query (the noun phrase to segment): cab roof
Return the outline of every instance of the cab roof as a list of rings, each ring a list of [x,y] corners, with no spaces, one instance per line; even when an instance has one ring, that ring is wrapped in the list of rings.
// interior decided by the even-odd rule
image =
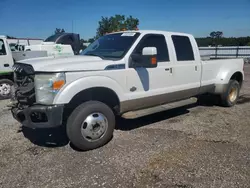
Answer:
[[[174,35],[181,35],[188,36],[192,36],[191,34],[179,32],[164,31],[162,30],[127,30],[123,31],[119,31],[110,33],[108,34],[117,33],[123,33],[127,32],[127,33],[131,32],[135,32],[143,34],[152,34],[150,33],[159,34]]]

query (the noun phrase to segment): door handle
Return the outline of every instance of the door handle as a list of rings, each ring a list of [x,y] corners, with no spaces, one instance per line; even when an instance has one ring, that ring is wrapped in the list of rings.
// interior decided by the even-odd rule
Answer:
[[[172,68],[166,68],[165,71],[170,71],[171,74],[172,72]]]
[[[197,66],[195,66],[195,71],[197,71]]]

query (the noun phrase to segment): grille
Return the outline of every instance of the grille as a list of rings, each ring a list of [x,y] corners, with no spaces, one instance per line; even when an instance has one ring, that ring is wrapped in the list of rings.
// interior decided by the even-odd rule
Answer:
[[[35,103],[35,95],[34,76],[34,71],[32,66],[30,65],[18,63],[15,63],[13,67],[14,73],[15,91],[15,97],[19,104],[26,105],[30,105],[34,103]]]

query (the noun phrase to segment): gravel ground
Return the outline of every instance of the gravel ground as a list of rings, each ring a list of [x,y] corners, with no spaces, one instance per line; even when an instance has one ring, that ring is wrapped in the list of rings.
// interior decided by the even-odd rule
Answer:
[[[118,119],[118,126],[111,142],[101,148],[86,152],[80,152],[71,147],[61,128],[37,131],[25,128],[21,129],[20,125],[16,122],[5,108],[7,101],[0,101],[0,187],[12,188],[23,187],[27,188],[64,187],[136,187],[140,188],[151,187],[177,188],[206,187],[223,188],[250,187],[250,85],[250,66],[246,66],[246,80],[238,104],[231,108],[224,108],[214,105],[211,98],[207,101],[203,99],[199,105],[182,108],[152,115],[135,120]]]

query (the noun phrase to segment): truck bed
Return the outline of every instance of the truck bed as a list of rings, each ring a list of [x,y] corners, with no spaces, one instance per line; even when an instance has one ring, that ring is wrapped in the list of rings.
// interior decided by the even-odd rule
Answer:
[[[244,60],[241,58],[227,58],[221,59],[215,59],[203,60],[202,63],[202,71],[201,82],[201,86],[206,86],[211,85],[220,86],[224,85],[228,83],[231,77],[235,73],[238,71],[239,72],[243,72],[243,70]],[[244,76],[243,74],[243,78],[244,80]]]

